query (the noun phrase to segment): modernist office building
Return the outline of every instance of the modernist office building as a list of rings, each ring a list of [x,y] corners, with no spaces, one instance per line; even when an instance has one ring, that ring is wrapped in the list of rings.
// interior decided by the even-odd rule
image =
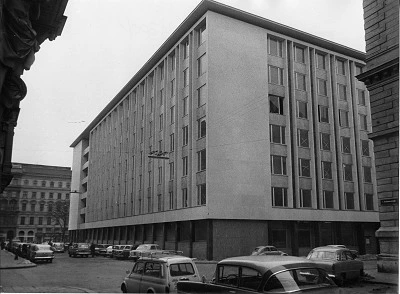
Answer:
[[[59,201],[69,201],[71,178],[71,168],[67,167],[51,166],[21,163],[13,163],[12,173],[13,179],[9,186],[0,195],[0,209],[1,213],[0,222],[0,240],[9,240],[17,237],[22,242],[41,242],[51,240],[62,240],[62,228],[49,215],[48,211]],[[9,218],[12,214],[13,218]]]
[[[187,255],[199,258],[216,259],[228,256],[249,254],[256,245],[272,244],[292,255],[305,255],[313,247],[325,244],[345,244],[362,252],[377,253],[375,231],[379,225],[378,221],[373,144],[368,138],[371,127],[369,97],[364,84],[354,77],[363,70],[365,54],[349,48],[213,1],[202,1],[148,61],[71,145],[74,149],[72,173],[72,186],[69,230],[73,240],[109,243],[159,243],[163,248],[182,250]]]

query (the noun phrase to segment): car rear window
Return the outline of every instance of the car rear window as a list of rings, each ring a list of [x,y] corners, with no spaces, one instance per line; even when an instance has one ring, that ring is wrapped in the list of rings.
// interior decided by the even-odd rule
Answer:
[[[170,267],[170,275],[173,276],[177,276],[192,275],[195,273],[194,270],[193,265],[190,263],[178,263],[176,264],[171,264]]]
[[[327,251],[315,251],[311,254],[311,258],[314,259],[334,260],[336,260],[336,254],[335,252]]]

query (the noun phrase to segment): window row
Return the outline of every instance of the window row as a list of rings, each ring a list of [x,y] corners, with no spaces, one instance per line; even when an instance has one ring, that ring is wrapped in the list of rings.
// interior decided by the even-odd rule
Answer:
[[[13,179],[12,183],[15,185],[19,185],[19,181],[21,181],[23,185],[31,185],[36,186],[47,187],[56,188],[54,187],[61,188],[70,188],[70,182],[66,182],[58,181],[58,182],[42,180],[43,181],[38,180],[20,179]]]
[[[272,203],[272,207],[288,207],[288,195],[287,188],[279,187],[271,187]],[[312,191],[308,189],[300,189],[299,199],[300,204],[300,208],[312,208]],[[323,199],[322,208],[327,209],[334,209],[334,191],[323,190]],[[355,210],[355,197],[353,192],[344,192],[344,210]],[[373,194],[369,193],[365,193],[364,196],[365,206],[365,210],[372,211],[374,210],[374,199]]]
[[[52,220],[51,217],[36,217],[38,218],[32,217],[27,217],[21,216],[20,219],[20,225],[42,225],[47,224],[45,225],[50,225],[52,224]],[[37,219],[37,222],[35,222],[35,219]]]

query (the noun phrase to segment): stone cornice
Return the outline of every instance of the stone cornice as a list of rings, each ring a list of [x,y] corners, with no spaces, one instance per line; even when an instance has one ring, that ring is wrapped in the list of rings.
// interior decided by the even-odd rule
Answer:
[[[372,90],[377,85],[385,81],[390,80],[399,76],[399,58],[395,58],[397,59],[393,59],[386,63],[369,70],[355,77],[361,81],[367,86],[368,90]]]

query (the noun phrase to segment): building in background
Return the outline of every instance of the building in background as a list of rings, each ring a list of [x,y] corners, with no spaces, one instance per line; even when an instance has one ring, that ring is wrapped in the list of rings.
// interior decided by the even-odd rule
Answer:
[[[25,70],[29,70],[35,59],[35,54],[39,49],[39,47],[46,39],[53,40],[58,36],[60,36],[67,18],[63,14],[65,10],[68,0],[46,1],[36,1],[14,0],[10,1],[0,0],[0,128],[0,191],[1,193],[10,182],[12,178],[12,162],[11,164],[14,130],[18,121],[20,101],[27,95],[27,89],[25,83],[20,77]]]
[[[372,133],[368,136],[374,143],[374,147],[376,170],[380,226],[376,233],[380,247],[380,253],[378,257],[378,271],[385,272],[398,272],[399,228],[399,204],[398,200],[399,186],[399,0],[381,0],[375,1],[363,0],[366,48],[366,67],[364,72],[356,77],[365,83],[370,93],[370,98],[372,121]]]
[[[250,254],[255,246],[270,244],[290,254],[304,256],[315,246],[330,244],[344,244],[364,254],[378,252],[375,232],[379,224],[373,145],[367,134],[372,130],[368,90],[354,76],[363,71],[365,54],[338,44],[213,1],[202,1],[138,72],[74,141],[69,229],[73,241],[92,241],[98,243],[159,243],[163,248],[182,250],[186,255],[204,259],[219,259],[229,256]]]
[[[17,238],[24,242],[40,242],[52,240],[59,241],[68,238],[68,219],[63,220],[53,216],[49,212],[61,203],[69,205],[71,177],[71,169],[67,167],[50,166],[20,163],[13,163],[12,174],[13,172],[13,179],[9,186],[0,195],[0,209],[1,213],[0,222],[0,240],[8,240]],[[62,224],[66,222],[66,229]],[[68,218],[68,213],[64,218]],[[8,218],[12,215],[12,219]]]

